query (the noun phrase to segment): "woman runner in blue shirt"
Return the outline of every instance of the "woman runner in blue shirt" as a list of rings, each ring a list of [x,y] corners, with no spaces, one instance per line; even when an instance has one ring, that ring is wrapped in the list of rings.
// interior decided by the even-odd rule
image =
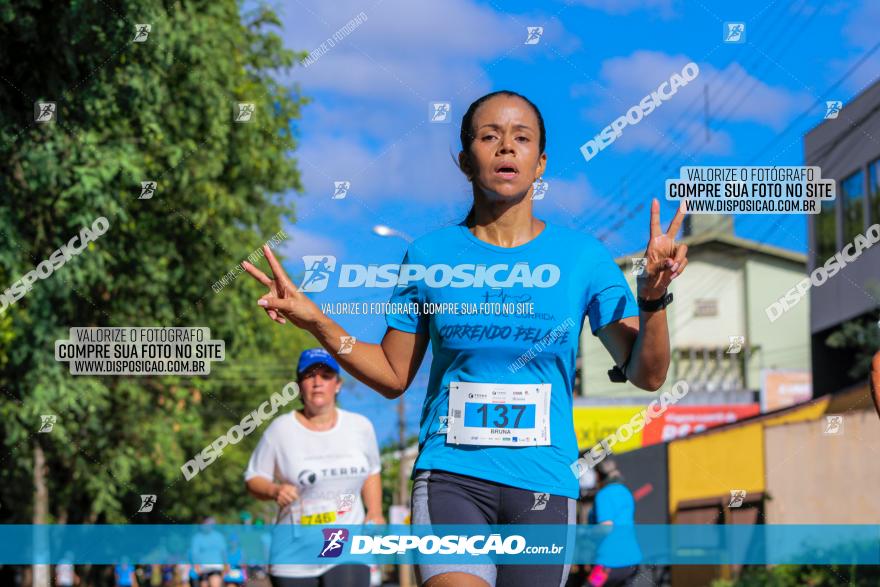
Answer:
[[[420,428],[420,452],[414,468],[412,521],[417,524],[574,524],[579,485],[571,469],[579,454],[572,419],[572,399],[580,330],[586,319],[624,376],[641,389],[655,391],[663,385],[671,357],[665,307],[671,300],[666,286],[685,270],[687,246],[673,242],[685,214],[680,207],[666,232],[661,230],[658,201],[652,200],[645,269],[638,279],[638,304],[608,251],[593,237],[535,218],[531,196],[546,167],[544,120],[536,106],[520,94],[500,90],[474,101],[462,119],[460,167],[473,185],[473,207],[464,222],[429,233],[413,242],[406,253],[386,317],[388,327],[380,344],[340,345],[350,335],[294,286],[268,247],[263,248],[275,278],[270,278],[246,261],[242,267],[270,289],[258,302],[273,320],[308,330],[348,372],[389,399],[398,398],[410,385],[431,342],[433,359]],[[423,585],[502,586],[564,585],[569,565],[480,565],[428,564],[418,568]]]

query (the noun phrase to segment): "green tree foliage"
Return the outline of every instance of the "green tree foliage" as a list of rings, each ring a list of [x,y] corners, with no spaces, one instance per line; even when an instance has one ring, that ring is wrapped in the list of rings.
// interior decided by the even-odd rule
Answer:
[[[827,342],[829,347],[850,350],[855,358],[853,366],[848,372],[849,376],[858,379],[865,379],[870,375],[872,357],[880,347],[880,310],[876,310],[865,317],[848,321],[828,337]],[[873,283],[867,287],[870,294],[874,299],[880,299],[880,285]]]
[[[715,580],[711,587],[833,587],[845,585],[855,587],[872,587],[880,584],[880,566],[874,565],[840,564],[828,565],[805,564],[803,565],[745,566],[735,580]],[[830,545],[809,545],[803,555],[813,559],[862,561],[870,560],[876,556],[876,546],[871,542],[854,542]]]
[[[270,10],[245,11],[232,0],[177,3],[152,0],[57,3],[43,0],[0,0],[0,267],[0,291],[7,288],[101,215],[110,220],[110,230],[0,314],[0,521],[29,523],[34,507],[34,453],[39,445],[46,455],[50,522],[188,522],[258,506],[244,492],[242,470],[263,426],[188,483],[179,467],[293,378],[296,352],[310,343],[300,331],[270,322],[255,303],[263,288],[243,274],[215,293],[211,286],[280,229],[283,218],[293,222],[293,209],[282,202],[281,194],[302,188],[290,152],[297,146],[290,122],[299,118],[304,98],[275,80],[299,56],[284,49],[273,29],[280,24]],[[66,338],[72,326],[205,326],[226,343],[226,358],[205,377],[89,377],[69,375],[67,364],[54,361],[54,340]],[[57,103],[57,122],[35,123],[33,109],[37,100]],[[255,103],[252,123],[232,122],[237,102]],[[141,493],[159,497],[152,514],[137,514]],[[37,434],[41,413],[58,415],[53,432]],[[152,199],[139,199],[142,180],[159,184]],[[152,25],[146,42],[134,43],[136,23]]]
[[[736,580],[717,580],[712,583],[712,587],[835,587],[841,586],[864,587],[873,587],[880,584],[880,567],[869,565],[781,565],[772,567],[747,567]]]

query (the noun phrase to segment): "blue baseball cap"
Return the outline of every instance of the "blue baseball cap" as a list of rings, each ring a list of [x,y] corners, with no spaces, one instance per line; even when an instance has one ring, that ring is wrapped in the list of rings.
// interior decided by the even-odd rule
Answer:
[[[332,355],[322,348],[315,348],[303,351],[300,356],[297,367],[297,373],[301,374],[309,368],[317,364],[324,364],[338,374],[341,371],[339,365]]]

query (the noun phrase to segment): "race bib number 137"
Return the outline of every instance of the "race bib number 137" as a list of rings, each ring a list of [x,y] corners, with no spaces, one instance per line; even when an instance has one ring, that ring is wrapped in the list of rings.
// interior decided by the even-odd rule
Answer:
[[[549,407],[551,386],[547,384],[499,384],[450,382],[447,443],[486,446],[541,446],[550,444]]]

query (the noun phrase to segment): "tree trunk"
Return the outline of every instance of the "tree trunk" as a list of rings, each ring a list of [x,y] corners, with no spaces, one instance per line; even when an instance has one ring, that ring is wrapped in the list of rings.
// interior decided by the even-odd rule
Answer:
[[[33,479],[34,487],[33,525],[45,525],[48,520],[48,511],[49,499],[46,478],[46,465],[44,452],[38,440],[34,444],[34,475]],[[33,565],[33,587],[50,587],[50,568],[48,564]],[[35,533],[35,553],[48,550],[48,543],[40,533]]]

